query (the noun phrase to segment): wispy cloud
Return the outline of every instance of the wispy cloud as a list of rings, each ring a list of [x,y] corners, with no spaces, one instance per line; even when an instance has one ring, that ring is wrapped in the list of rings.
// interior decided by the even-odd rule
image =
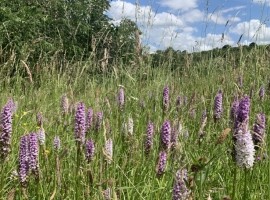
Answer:
[[[240,11],[240,10],[245,8],[245,6],[237,6],[235,7],[225,9],[217,10],[216,9],[213,13],[209,13],[208,15],[208,19],[213,22],[217,24],[224,24],[224,25],[228,23],[238,22],[242,20],[241,19],[238,15]],[[233,12],[233,14],[230,13]]]
[[[197,6],[198,8],[197,0],[162,0],[158,3],[162,6],[167,7],[173,10],[184,10],[184,11],[196,8]]]

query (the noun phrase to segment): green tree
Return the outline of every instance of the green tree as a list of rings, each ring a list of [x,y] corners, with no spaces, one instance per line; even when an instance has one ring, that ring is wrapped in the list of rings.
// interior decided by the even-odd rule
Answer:
[[[55,60],[61,62],[68,60],[76,61],[79,60],[91,60],[94,68],[98,65],[105,67],[110,63],[119,61],[128,62],[133,61],[138,55],[138,37],[139,30],[135,22],[128,19],[123,19],[118,27],[114,25],[109,17],[105,14],[110,5],[108,0],[11,0],[0,0],[0,45],[2,54],[0,56],[0,64],[6,62],[14,54],[16,62],[24,61],[31,64],[31,71],[35,73],[35,65],[43,61]],[[14,72],[16,64],[10,70]]]
[[[7,0],[2,0],[0,4],[0,44],[3,49],[11,50],[15,49],[20,58],[23,59],[30,56],[34,61],[42,54],[54,55],[56,52],[71,58],[75,56],[79,58],[82,56],[88,56],[91,49],[91,45],[93,38],[100,37],[100,33],[103,33],[110,28],[109,23],[109,19],[104,13],[109,7],[109,1],[105,0],[50,0],[52,1],[37,0],[33,1],[29,0],[24,1],[16,0],[11,1]]]
[[[122,19],[119,25],[120,26],[115,26],[114,30],[113,41],[111,52],[112,55],[125,63],[130,61],[134,61],[136,56],[136,48],[140,48],[138,46],[140,42],[137,37],[135,33],[140,34],[138,27],[135,22],[134,22],[129,19],[123,18],[125,19]]]

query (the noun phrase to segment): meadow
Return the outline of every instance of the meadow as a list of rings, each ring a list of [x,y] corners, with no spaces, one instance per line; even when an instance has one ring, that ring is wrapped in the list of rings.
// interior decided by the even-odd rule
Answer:
[[[91,63],[78,62],[69,67],[70,71],[60,72],[54,63],[43,63],[38,77],[30,79],[31,70],[25,78],[18,73],[13,77],[6,76],[1,79],[1,95],[0,104],[2,108],[1,117],[1,168],[0,199],[150,199],[270,199],[270,178],[268,130],[267,121],[265,128],[265,136],[256,151],[252,167],[238,166],[232,155],[234,143],[232,135],[234,130],[230,116],[232,102],[237,95],[241,99],[246,93],[250,98],[250,108],[248,128],[253,133],[257,113],[263,112],[268,119],[269,115],[269,58],[257,48],[242,56],[237,66],[231,66],[221,57],[187,64],[179,70],[170,68],[168,62],[153,68],[146,62],[132,68],[122,65],[112,66],[112,72],[93,75],[86,73],[87,67],[91,67]],[[4,151],[4,131],[3,124],[7,123],[4,108],[11,107],[12,129],[10,144],[5,150],[10,149],[6,156]],[[25,160],[21,157],[23,146],[21,140],[28,134],[39,140],[38,146],[31,146],[31,138],[29,144]],[[214,120],[215,109],[215,97],[220,89],[222,93],[222,113],[219,119]],[[31,165],[22,170],[22,164],[28,165],[36,157],[36,169]],[[173,198],[177,181],[181,195]],[[174,134],[168,142],[162,133]],[[45,137],[40,137],[41,131],[45,131]],[[18,63],[18,69],[24,66]],[[150,144],[146,147],[146,138]],[[35,154],[31,154],[34,148]]]

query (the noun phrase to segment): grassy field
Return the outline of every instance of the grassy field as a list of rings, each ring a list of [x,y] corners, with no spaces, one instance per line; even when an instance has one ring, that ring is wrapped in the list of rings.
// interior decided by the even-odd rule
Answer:
[[[0,89],[1,93],[0,104],[3,107],[11,97],[17,105],[16,111],[13,115],[12,128],[11,151],[7,159],[1,161],[1,170],[0,195],[1,199],[104,199],[104,191],[110,191],[112,199],[172,199],[176,170],[187,169],[188,178],[183,181],[190,193],[189,199],[270,199],[270,170],[268,133],[269,129],[266,124],[266,131],[265,144],[260,151],[264,153],[264,158],[260,160],[255,159],[255,163],[251,169],[239,168],[234,161],[231,154],[233,148],[232,131],[228,135],[221,143],[216,142],[226,128],[233,128],[230,121],[230,108],[235,95],[242,97],[246,94],[250,96],[251,103],[249,125],[249,130],[253,129],[257,113],[264,112],[269,119],[269,95],[270,91],[268,87],[270,70],[268,58],[259,51],[254,50],[248,55],[241,55],[240,61],[234,66],[227,65],[223,58],[204,60],[184,66],[184,71],[171,70],[169,65],[150,68],[147,63],[129,70],[128,66],[116,66],[110,73],[95,75],[86,74],[86,67],[92,67],[81,63],[68,67],[76,70],[65,73],[59,73],[53,63],[44,64],[42,69],[32,83],[28,77],[24,78],[18,74],[12,77],[2,76]],[[19,167],[19,150],[20,138],[24,135],[30,133],[38,133],[41,127],[37,124],[36,117],[39,112],[43,117],[43,125],[46,135],[45,145],[39,145],[38,166],[38,177],[29,171],[26,184],[22,185],[16,171]],[[92,128],[85,134],[86,140],[93,139],[95,146],[93,161],[87,162],[85,154],[85,145],[75,140],[74,133],[76,107],[78,102],[83,102],[86,108],[92,108],[95,116],[99,112],[103,112],[103,119],[100,129]],[[180,133],[175,147],[167,150],[167,158],[166,169],[162,175],[157,175],[157,165],[159,154],[162,149],[160,139],[162,125],[165,120],[169,120],[173,130]],[[214,98],[220,88],[223,93],[223,113],[221,119],[215,123],[213,119]],[[145,150],[145,140],[149,121],[154,124],[153,145],[147,156]],[[166,85],[169,89],[169,106],[167,111],[163,111],[163,90]],[[61,98],[65,93],[69,101],[69,111],[67,115],[62,115]],[[118,95],[120,88],[124,89],[125,100],[123,108],[119,109]],[[106,151],[105,143],[108,139],[112,139],[113,149],[112,160]],[[203,136],[200,137],[201,119],[205,110],[207,114],[207,122],[204,123]],[[55,149],[54,142],[55,136],[59,136],[61,143],[59,150]],[[265,87],[265,95],[263,99],[258,96],[261,85]],[[176,99],[181,96],[181,104],[177,108]],[[239,84],[239,77],[243,78],[243,85]],[[124,125],[133,120],[133,132],[131,127],[132,123]]]

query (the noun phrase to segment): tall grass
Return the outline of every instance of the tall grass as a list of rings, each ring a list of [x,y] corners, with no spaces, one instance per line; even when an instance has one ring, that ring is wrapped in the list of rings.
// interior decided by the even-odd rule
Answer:
[[[73,69],[60,74],[53,63],[41,63],[40,75],[32,82],[27,78],[21,77],[19,73],[11,77],[6,77],[1,80],[1,93],[0,106],[4,105],[10,96],[19,104],[13,119],[12,150],[8,160],[1,164],[1,184],[0,195],[2,199],[103,199],[104,190],[110,188],[113,199],[171,199],[174,179],[177,170],[183,168],[188,169],[189,182],[187,184],[194,199],[205,199],[209,196],[213,199],[221,199],[226,196],[241,200],[244,194],[247,199],[269,199],[269,157],[255,163],[253,169],[246,170],[236,167],[231,156],[231,151],[233,146],[231,132],[221,144],[215,143],[224,129],[230,128],[229,117],[229,111],[231,103],[235,94],[249,94],[252,87],[254,91],[251,102],[250,129],[255,121],[256,113],[263,112],[269,117],[269,93],[262,102],[258,95],[259,88],[263,85],[267,86],[268,82],[269,67],[262,50],[258,49],[242,56],[240,63],[236,63],[238,67],[227,65],[223,58],[218,59],[202,60],[184,68],[184,72],[177,69],[171,71],[170,66],[153,68],[147,63],[143,64],[140,68],[130,69],[120,65],[114,67],[111,73],[92,76],[86,72],[83,63],[67,64],[63,67]],[[36,132],[38,128],[35,121],[35,117],[38,112],[42,112],[44,119],[43,127],[46,133],[46,147],[44,151],[40,148],[39,158],[40,176],[38,185],[33,177],[29,176],[28,186],[23,191],[17,176],[12,176],[13,172],[18,169],[18,153],[20,136],[30,132]],[[74,136],[74,120],[75,114],[73,109],[65,118],[61,113],[60,100],[64,92],[68,97],[73,107],[77,102],[82,101],[95,112],[102,111],[104,115],[103,126],[99,131],[93,129],[85,136],[94,140],[96,149],[93,162],[87,163],[85,159],[83,147],[77,148]],[[175,150],[169,153],[165,172],[163,176],[157,176],[155,170],[160,149],[159,144],[160,130],[165,118],[174,123],[179,120],[183,127]],[[224,113],[220,121],[214,124],[213,115],[214,96],[220,88],[224,94]],[[153,122],[155,127],[153,148],[147,157],[144,150],[144,142],[147,126],[149,120]],[[162,95],[165,84],[170,88],[170,108],[163,119]],[[112,137],[113,145],[113,155],[111,165],[107,161],[107,157],[104,151],[105,140]],[[125,105],[123,111],[118,109],[117,96],[121,84],[125,91]],[[134,132],[132,136],[123,132],[123,123],[128,121],[129,116],[133,118],[134,126]],[[206,109],[208,120],[204,130],[204,137],[199,137],[201,115]],[[178,95],[182,97],[187,96],[187,103],[182,105],[177,113],[175,102]],[[53,140],[56,135],[60,137],[61,147],[60,151],[56,152],[53,147]],[[239,87],[237,82],[239,75],[243,75],[243,88]],[[265,152],[269,154],[269,145],[267,135]],[[16,68],[23,67],[20,62]],[[189,114],[195,109],[195,115]],[[80,155],[79,164],[76,155]],[[270,130],[267,125],[266,133]],[[145,107],[141,107],[142,101]]]

